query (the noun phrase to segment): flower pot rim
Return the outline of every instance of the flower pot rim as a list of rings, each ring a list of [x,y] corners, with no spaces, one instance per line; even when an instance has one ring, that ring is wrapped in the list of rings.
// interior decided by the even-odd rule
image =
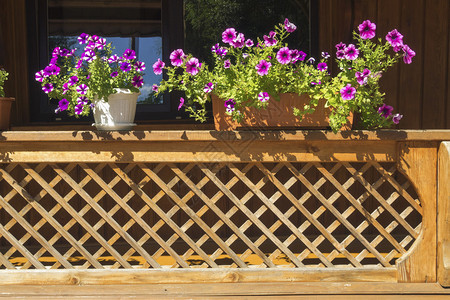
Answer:
[[[0,100],[5,101],[15,101],[15,98],[13,97],[0,97]]]

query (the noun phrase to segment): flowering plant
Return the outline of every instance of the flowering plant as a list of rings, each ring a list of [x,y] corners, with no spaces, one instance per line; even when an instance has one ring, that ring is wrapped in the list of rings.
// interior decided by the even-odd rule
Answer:
[[[236,121],[241,121],[244,116],[241,112],[244,107],[266,108],[270,97],[278,101],[280,93],[308,94],[311,100],[309,104],[299,108],[294,108],[294,114],[300,117],[313,112],[321,99],[326,99],[326,106],[331,107],[330,126],[335,133],[347,122],[346,117],[352,112],[360,113],[363,127],[370,128],[384,127],[397,122],[402,118],[399,114],[392,116],[393,107],[383,104],[383,95],[379,90],[379,77],[402,56],[406,63],[410,63],[415,53],[407,46],[403,44],[402,36],[397,30],[391,31],[386,37],[387,41],[384,45],[379,38],[378,43],[370,41],[375,35],[376,25],[368,20],[359,25],[359,34],[354,33],[358,45],[337,44],[337,62],[341,71],[335,76],[331,76],[328,70],[329,53],[322,52],[322,58],[316,62],[314,58],[308,58],[306,53],[297,49],[290,49],[284,41],[290,33],[296,30],[296,26],[287,19],[283,23],[275,26],[275,30],[255,41],[245,38],[243,33],[239,33],[233,28],[226,29],[222,34],[222,42],[228,45],[214,44],[211,50],[214,57],[214,65],[211,69],[190,54],[185,54],[181,48],[173,51],[170,56],[171,66],[167,66],[159,59],[153,66],[154,73],[161,74],[165,69],[168,77],[158,86],[154,86],[154,90],[158,92],[177,90],[185,92],[187,102],[181,97],[179,109],[184,106],[191,116],[203,122],[206,118],[205,104],[210,100],[211,92],[224,100],[227,113]],[[393,55],[386,53],[391,46],[394,51]]]
[[[4,82],[8,79],[8,75],[9,75],[4,69],[0,69],[0,97],[5,97],[4,88]]]
[[[76,55],[77,49],[63,49],[56,47],[53,51],[49,65],[35,74],[36,81],[41,82],[42,89],[50,98],[59,100],[56,112],[65,111],[70,115],[88,115],[93,106],[96,99],[103,99],[107,101],[109,95],[116,93],[116,89],[128,89],[132,92],[138,92],[143,85],[143,73],[146,63],[138,61],[134,50],[128,49],[120,56],[112,53],[114,49],[110,43],[106,44],[106,39],[97,36],[84,33],[78,37],[79,44],[85,45],[81,56]]]

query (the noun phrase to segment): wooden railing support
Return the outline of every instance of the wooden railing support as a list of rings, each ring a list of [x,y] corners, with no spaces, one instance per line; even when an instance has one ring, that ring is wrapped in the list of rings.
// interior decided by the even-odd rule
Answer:
[[[438,282],[443,286],[450,287],[450,182],[450,142],[446,141],[441,143],[439,151],[438,180]]]

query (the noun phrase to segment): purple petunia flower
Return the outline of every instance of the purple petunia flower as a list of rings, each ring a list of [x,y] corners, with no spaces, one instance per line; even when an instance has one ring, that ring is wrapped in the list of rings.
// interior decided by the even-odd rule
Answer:
[[[359,31],[362,39],[371,39],[376,36],[375,30],[376,32],[376,24],[371,22],[370,20],[364,20],[358,27]]]
[[[113,72],[109,75],[113,78],[118,76],[118,72],[116,71]]]
[[[330,54],[327,52],[321,52],[321,56],[325,59],[326,59],[330,58]]]
[[[53,89],[54,89],[52,84],[50,83],[46,83],[42,88],[43,91],[47,94],[53,91]]]
[[[392,114],[393,108],[394,107],[384,104],[378,109],[378,113],[382,115],[385,118],[387,118]]]
[[[208,82],[210,83],[205,84],[204,88],[204,92],[207,93],[213,92],[212,91],[214,87],[214,84],[212,82]]]
[[[79,85],[76,89],[76,90],[79,94],[84,95],[86,94],[89,88],[88,87],[86,84],[83,84]]]
[[[303,61],[306,59],[307,54],[305,52],[301,51],[298,52],[299,55],[298,60]]]
[[[178,111],[181,109],[184,104],[185,101],[183,97],[180,97],[180,103],[179,101]]]
[[[136,70],[136,71],[141,72],[143,72],[146,68],[146,66],[144,62],[138,61],[134,64],[134,66]]]
[[[59,56],[61,51],[60,47],[55,47],[52,52],[52,56],[53,58],[57,58]]]
[[[113,55],[112,56],[108,58],[108,62],[110,63],[114,63],[118,62],[119,58],[118,55],[115,54]]]
[[[77,100],[78,104],[82,104],[83,105],[88,104],[89,100],[86,96],[81,96],[77,98]]]
[[[354,60],[358,57],[359,53],[359,50],[353,44],[349,44],[344,50],[345,58],[349,60]]]
[[[76,84],[79,80],[80,79],[76,76],[71,76],[68,81],[69,85],[71,86]]]
[[[229,59],[228,59],[224,61],[224,68],[227,69],[231,67],[231,63]]]
[[[284,22],[284,27],[287,32],[292,32],[296,30],[297,29],[296,25],[292,24],[294,23],[288,22],[290,21],[286,18]]]
[[[225,43],[231,44],[234,40],[236,37],[236,32],[234,28],[227,28],[222,34],[222,41]]]
[[[328,68],[327,64],[324,62],[320,62],[322,63],[318,63],[317,68],[319,71],[326,71]]]
[[[300,55],[298,50],[296,49],[292,49],[294,50],[290,50],[291,59],[291,63],[296,63],[299,59]]]
[[[103,50],[106,45],[106,39],[102,38],[99,38],[95,43],[95,47],[100,50]]]
[[[398,124],[399,124],[400,120],[402,119],[403,115],[397,113],[397,114],[394,115],[392,119],[393,123]]]
[[[81,56],[82,59],[88,62],[88,63],[93,61],[96,57],[95,53],[94,51],[89,49],[90,50],[85,51]]]
[[[82,64],[83,64],[83,60],[81,59],[79,59],[77,63],[75,68],[77,69],[81,68]]]
[[[264,35],[263,37],[264,39],[264,44],[269,47],[269,46],[273,46],[277,44],[277,40],[275,38],[276,32],[272,31],[270,31],[269,36]]]
[[[392,47],[401,46],[403,45],[403,35],[399,33],[395,28],[394,30],[390,31],[386,36],[386,40],[390,43]]]
[[[125,62],[120,63],[120,69],[124,71],[125,72],[126,72],[130,71],[132,67],[131,64],[125,61]]]
[[[96,45],[94,44],[99,41],[100,37],[96,35],[92,35],[90,39],[92,42],[92,44]]]
[[[62,94],[66,94],[70,89],[70,85],[69,82],[67,82],[63,84],[63,90]]]
[[[341,42],[340,43],[335,45],[335,46],[338,52],[340,50],[345,50],[346,46],[347,48],[346,44],[345,44]]]
[[[35,80],[39,82],[43,82],[44,78],[46,77],[43,70],[40,71],[36,73],[35,74]]]
[[[216,54],[223,57],[224,56],[228,53],[228,50],[226,48],[222,47],[219,47],[221,48],[217,50]]]
[[[192,75],[194,75],[198,74],[200,66],[199,62],[197,58],[194,57],[190,59],[186,62],[186,72]]]
[[[216,53],[218,52],[216,51],[218,51],[220,47],[218,43],[217,43],[211,47],[211,52]]]
[[[60,67],[59,67],[56,65],[50,65],[46,67],[45,67],[43,71],[44,75],[44,77],[47,77],[53,75],[58,75],[60,72]]]
[[[367,84],[368,80],[368,77],[371,73],[371,71],[367,68],[362,71],[364,72],[357,72],[356,71],[355,76],[357,80],[358,84],[363,85]]]
[[[288,47],[283,47],[277,52],[276,57],[279,63],[280,62],[282,64],[286,64],[290,63],[291,59],[291,53]]]
[[[312,64],[316,63],[315,62],[315,58],[311,57],[307,60],[307,63]]]
[[[75,114],[80,115],[82,114],[84,106],[83,108],[83,104],[79,104],[77,105],[76,105],[74,110]]]
[[[58,104],[60,110],[63,111],[67,109],[69,104],[69,101],[66,99],[64,98],[60,100]]]
[[[137,75],[133,77],[132,81],[131,81],[133,86],[137,88],[138,88],[142,87],[144,83],[143,81],[143,77],[139,75]]]
[[[165,63],[159,59],[153,64],[153,70],[156,75],[158,75],[162,74],[162,71],[165,66]]]
[[[157,92],[158,92],[159,87],[157,86],[159,85],[153,84],[152,87],[152,91]]]
[[[130,49],[126,49],[124,53],[123,52],[123,57],[126,59],[131,60],[136,59],[136,54],[134,50]]]
[[[247,39],[245,43],[245,46],[248,47],[253,47],[254,43],[253,40],[249,39]]]
[[[347,84],[345,87],[340,90],[341,96],[343,100],[350,100],[354,98],[356,93],[356,89],[355,88],[350,85],[352,84]]]
[[[269,94],[266,92],[260,92],[258,95],[258,99],[259,101],[264,103],[268,101],[269,101]]]
[[[174,66],[180,66],[183,64],[183,60],[186,56],[183,51],[182,49],[176,49],[178,50],[174,50],[170,55],[171,64]]]
[[[245,39],[244,34],[240,33],[236,36],[236,37],[231,43],[233,47],[238,48],[243,48],[245,45]]]
[[[236,103],[234,99],[227,99],[229,100],[225,101],[224,106],[226,107],[226,111],[229,115],[230,114],[234,111],[235,111],[235,105]]]
[[[407,45],[403,45],[402,50],[404,51],[404,55],[403,60],[405,64],[411,64],[412,60],[412,58],[416,55],[415,51],[414,51]]]
[[[264,60],[260,60],[258,64],[255,67],[257,71],[258,75],[263,76],[263,75],[267,75],[269,70],[271,66],[271,63]]]
[[[64,48],[65,49],[61,49],[59,52],[59,55],[62,57],[66,57],[70,55],[70,51],[69,50]]]
[[[345,58],[345,54],[344,50],[340,50],[336,51],[336,58],[339,59],[343,59]]]
[[[85,44],[87,43],[89,39],[89,35],[85,33],[82,33],[78,38],[79,45],[80,44]]]

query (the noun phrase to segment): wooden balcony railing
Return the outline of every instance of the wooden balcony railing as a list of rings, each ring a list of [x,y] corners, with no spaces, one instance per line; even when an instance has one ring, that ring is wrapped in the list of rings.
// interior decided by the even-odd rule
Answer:
[[[352,132],[296,131],[286,132],[264,131],[218,132],[214,131],[54,132],[0,132],[0,278],[3,284],[103,284],[173,282],[346,281],[435,282],[450,286],[450,225],[448,177],[450,131],[398,131]]]

